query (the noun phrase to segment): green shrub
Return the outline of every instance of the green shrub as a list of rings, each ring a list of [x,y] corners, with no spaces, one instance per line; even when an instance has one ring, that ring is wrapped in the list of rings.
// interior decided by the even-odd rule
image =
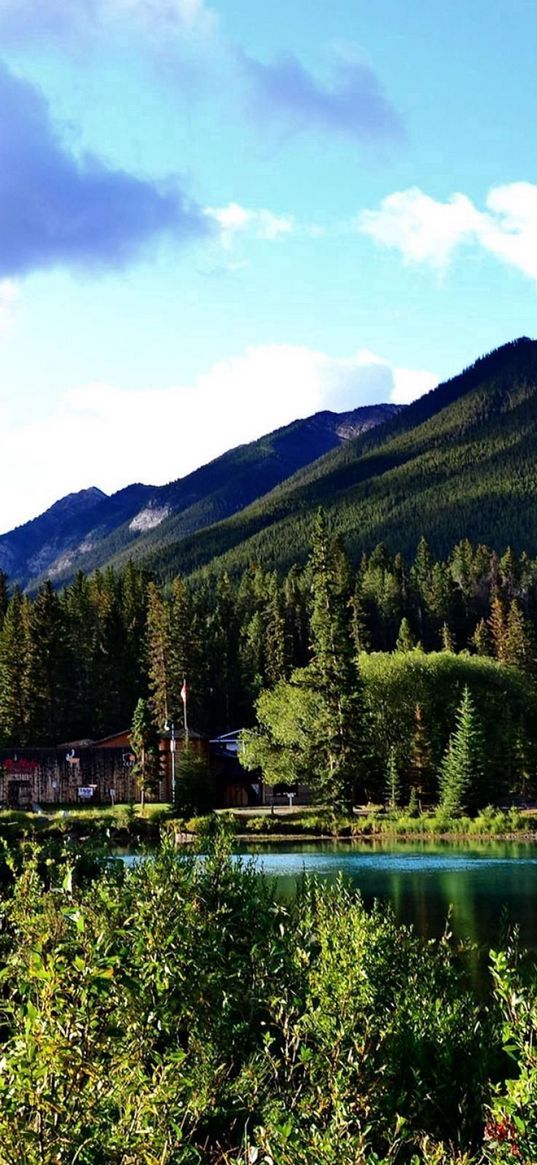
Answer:
[[[213,826],[214,820],[214,814],[208,814],[189,818],[185,823],[185,828],[188,833],[204,836],[210,832]],[[173,824],[177,825],[177,821]]]
[[[229,857],[229,844],[218,835],[204,858],[168,846],[128,871],[103,869],[89,884],[64,862],[42,862],[38,854],[23,861],[1,903],[0,1082],[0,1140],[3,1161],[45,1165],[76,1161],[78,1165],[230,1165],[270,1159],[276,1165],[402,1162],[456,1162],[458,1153],[442,1149],[449,1143],[468,1151],[479,1142],[500,1043],[495,1015],[480,1007],[466,988],[449,942],[425,943],[378,909],[368,914],[358,897],[340,884],[330,888],[304,879],[294,900],[284,905],[253,865]]]

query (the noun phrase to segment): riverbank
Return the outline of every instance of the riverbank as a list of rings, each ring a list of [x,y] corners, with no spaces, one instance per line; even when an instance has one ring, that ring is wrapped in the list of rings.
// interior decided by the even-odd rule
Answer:
[[[451,841],[474,840],[537,841],[537,810],[513,808],[507,809],[486,808],[475,816],[449,817],[433,810],[410,816],[407,812],[388,812],[379,807],[360,807],[351,814],[336,814],[329,810],[315,809],[275,812],[222,811],[219,817],[236,839],[241,841],[262,840],[274,841],[305,840],[369,840],[377,838],[394,838],[402,840],[430,839]],[[186,831],[202,834],[211,828],[211,817],[193,819],[185,824]]]
[[[261,810],[221,810],[187,820],[174,816],[169,805],[149,803],[142,808],[139,804],[95,807],[46,807],[38,811],[0,810],[0,837],[8,841],[45,838],[81,840],[94,839],[115,844],[158,844],[162,836],[170,837],[178,844],[188,844],[213,833],[217,828],[221,828],[238,842],[277,841],[369,840],[388,838],[403,840],[496,840],[528,842],[537,841],[537,810],[513,808],[501,810],[489,806],[476,816],[451,818],[433,811],[410,815],[406,812],[388,812],[379,807],[359,807],[351,814],[340,814],[318,807],[273,807]]]
[[[78,841],[93,839],[121,844],[158,844],[163,823],[171,819],[170,805],[162,803],[149,803],[144,806],[130,804],[92,807],[82,806],[45,806],[36,811],[5,809],[0,811],[0,837],[8,842],[29,839],[39,840],[52,839],[58,840],[67,839]]]

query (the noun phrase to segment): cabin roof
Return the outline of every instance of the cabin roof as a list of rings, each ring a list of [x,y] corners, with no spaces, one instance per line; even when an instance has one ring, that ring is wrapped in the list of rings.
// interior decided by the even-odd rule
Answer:
[[[228,741],[232,742],[237,740],[244,729],[241,728],[218,736],[210,739],[209,743],[224,743]]]

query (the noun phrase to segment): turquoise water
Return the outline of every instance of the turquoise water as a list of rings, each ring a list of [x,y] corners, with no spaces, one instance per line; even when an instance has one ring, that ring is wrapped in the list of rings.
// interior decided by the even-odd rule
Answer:
[[[537,845],[487,842],[482,844],[398,843],[384,841],[373,843],[256,843],[244,848],[242,852],[255,856],[265,874],[275,879],[281,894],[291,894],[304,871],[334,882],[341,875],[360,892],[368,905],[377,900],[390,904],[398,920],[413,924],[423,937],[436,937],[442,934],[449,916],[449,928],[456,938],[471,940],[488,948],[504,941],[508,930],[517,925],[524,946],[537,950]]]
[[[403,842],[377,840],[373,842],[256,842],[240,847],[240,856],[254,859],[263,873],[275,881],[277,890],[282,896],[291,896],[304,872],[332,882],[340,877],[360,892],[367,906],[376,901],[390,905],[398,921],[412,924],[424,938],[441,937],[447,926],[457,940],[470,940],[486,950],[504,943],[509,932],[517,926],[523,947],[537,952],[537,844],[485,842],[481,843]],[[117,854],[128,864],[141,859],[139,855]]]

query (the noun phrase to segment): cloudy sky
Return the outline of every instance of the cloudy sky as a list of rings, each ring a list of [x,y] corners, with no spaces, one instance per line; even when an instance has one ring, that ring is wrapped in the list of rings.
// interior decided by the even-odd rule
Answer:
[[[439,0],[434,6],[422,0],[271,0],[225,0],[210,6],[194,0],[0,0],[0,530],[25,521],[68,492],[95,484],[110,492],[134,480],[159,484],[182,475],[226,449],[319,408],[343,409],[383,400],[410,400],[508,338],[537,334],[537,163],[535,148],[537,5],[530,0]]]

